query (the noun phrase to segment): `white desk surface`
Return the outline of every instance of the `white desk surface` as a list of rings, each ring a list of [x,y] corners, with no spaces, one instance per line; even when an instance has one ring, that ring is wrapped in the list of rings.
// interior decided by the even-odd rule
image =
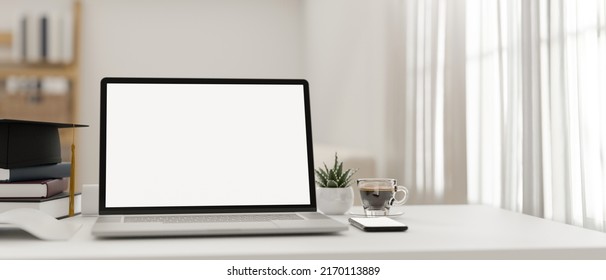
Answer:
[[[407,232],[387,232],[367,233],[352,227],[346,232],[328,235],[222,237],[157,238],[135,239],[94,239],[89,232],[96,217],[74,217],[73,221],[83,223],[82,229],[69,241],[41,241],[24,232],[14,229],[0,229],[0,259],[606,259],[606,233],[594,231],[482,205],[424,205],[405,207],[405,214],[396,218],[410,226]],[[337,220],[346,221],[349,216],[333,216]]]

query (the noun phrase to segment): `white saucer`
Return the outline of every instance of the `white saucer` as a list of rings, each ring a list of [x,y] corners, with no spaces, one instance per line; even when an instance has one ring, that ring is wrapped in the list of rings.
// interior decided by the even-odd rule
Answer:
[[[403,209],[393,208],[392,208],[387,216],[386,214],[385,217],[394,217],[403,215],[404,213]],[[348,215],[357,216],[366,216],[364,210],[362,209],[352,209],[347,213]],[[380,216],[373,216],[376,217],[382,217]]]

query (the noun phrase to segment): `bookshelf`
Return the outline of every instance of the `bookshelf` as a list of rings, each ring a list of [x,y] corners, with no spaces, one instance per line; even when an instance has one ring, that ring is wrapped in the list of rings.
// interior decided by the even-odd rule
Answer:
[[[68,123],[77,122],[77,105],[79,100],[80,78],[80,61],[79,57],[80,47],[81,5],[80,0],[74,0],[71,11],[73,19],[73,28],[72,57],[70,63],[60,62],[51,63],[43,61],[34,63],[25,61],[19,63],[11,59],[0,61],[0,118],[19,119]],[[68,85],[66,91],[59,94],[51,94],[40,86],[42,79],[53,78],[62,78]],[[63,160],[69,161],[72,133],[71,129],[65,129],[61,131],[62,154]],[[36,81],[37,86],[33,88],[22,87],[10,92],[8,90],[9,79],[15,77],[24,80],[30,79]],[[13,42],[17,36],[10,31],[0,30],[0,47],[13,51]]]

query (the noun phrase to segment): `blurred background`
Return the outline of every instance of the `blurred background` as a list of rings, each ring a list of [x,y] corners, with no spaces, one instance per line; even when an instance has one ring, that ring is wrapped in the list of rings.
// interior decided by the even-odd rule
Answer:
[[[482,203],[604,231],[606,204],[606,115],[601,108],[606,108],[606,0],[255,0],[131,0],[0,0],[0,117],[83,123],[91,127],[77,131],[79,185],[98,182],[99,118],[99,81],[106,76],[236,78],[304,78],[310,81],[314,144],[329,155],[338,150],[364,162],[366,175],[395,178],[413,191],[411,203]]]

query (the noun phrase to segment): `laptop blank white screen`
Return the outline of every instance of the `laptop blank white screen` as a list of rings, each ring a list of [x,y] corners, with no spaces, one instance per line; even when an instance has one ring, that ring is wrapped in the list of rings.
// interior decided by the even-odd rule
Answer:
[[[106,207],[156,207],[211,206],[285,205],[310,205],[310,192],[303,85],[231,84],[172,84],[108,83],[107,87],[106,130]]]

